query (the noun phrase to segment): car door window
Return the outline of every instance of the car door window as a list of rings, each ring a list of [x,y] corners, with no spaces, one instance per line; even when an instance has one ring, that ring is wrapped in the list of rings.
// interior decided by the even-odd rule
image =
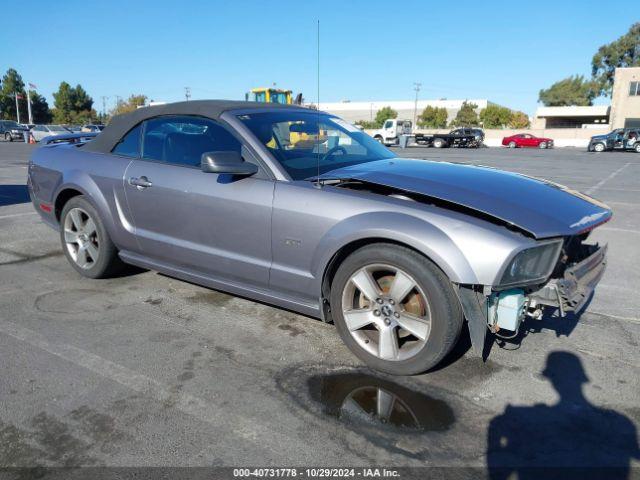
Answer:
[[[192,167],[200,167],[202,154],[206,152],[219,151],[235,151],[241,154],[241,142],[223,127],[212,120],[200,117],[182,116],[172,116],[170,117],[160,117],[149,120],[145,123],[142,153],[142,158],[160,162]]]
[[[142,129],[142,124],[139,124],[128,132],[113,149],[112,152],[117,155],[136,158],[140,156],[140,137]]]

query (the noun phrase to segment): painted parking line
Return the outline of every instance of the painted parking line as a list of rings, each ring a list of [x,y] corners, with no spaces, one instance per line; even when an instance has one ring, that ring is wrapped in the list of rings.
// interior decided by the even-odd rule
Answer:
[[[627,163],[616,170],[586,191],[585,194],[591,194],[595,192],[607,182],[613,179],[625,169],[633,163]]]
[[[19,217],[24,216],[38,215],[38,213],[36,212],[26,212],[24,213],[18,213],[14,214],[0,215],[0,219],[11,218]]]
[[[180,411],[219,428],[223,425],[233,425],[233,431],[228,433],[234,434],[246,442],[252,442],[257,447],[267,451],[276,452],[275,448],[264,442],[264,438],[274,440],[274,445],[283,444],[290,436],[284,432],[279,433],[261,425],[253,419],[239,415],[232,414],[215,404],[184,392],[173,392],[171,387],[143,374],[134,371],[124,366],[71,345],[51,343],[41,334],[8,321],[0,321],[0,332],[92,372],[164,404],[169,403],[175,408]]]

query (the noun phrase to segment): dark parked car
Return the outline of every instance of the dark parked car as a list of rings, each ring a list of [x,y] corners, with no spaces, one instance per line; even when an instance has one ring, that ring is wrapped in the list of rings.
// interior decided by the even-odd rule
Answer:
[[[29,129],[25,126],[21,125],[14,121],[8,120],[0,120],[0,139],[5,140],[3,141],[11,142],[15,140],[24,141],[24,136],[28,133]]]
[[[591,137],[588,147],[588,151],[598,152],[609,151],[635,151],[640,153],[640,128],[630,128],[622,129],[616,129],[605,135],[597,135]]]
[[[417,144],[432,146],[436,148],[455,147],[468,147],[479,148],[483,143],[485,136],[483,130],[476,128],[457,128],[446,134],[435,133],[437,134],[429,134],[415,133],[415,140]]]
[[[529,134],[516,134],[508,137],[503,137],[502,145],[510,148],[525,147],[531,147],[544,149],[549,148],[553,148],[554,144],[553,138],[539,137]]]
[[[182,279],[270,303],[334,323],[343,340],[358,357],[372,367],[393,374],[415,374],[435,366],[454,346],[466,319],[475,352],[482,353],[487,331],[515,334],[527,314],[539,318],[544,307],[558,309],[560,317],[585,305],[602,275],[606,264],[606,247],[587,242],[591,231],[612,217],[608,206],[560,185],[491,168],[399,158],[370,136],[335,116],[300,107],[251,102],[193,101],[142,108],[114,118],[104,131],[87,143],[45,145],[35,150],[28,168],[28,189],[35,208],[46,223],[59,231],[62,248],[72,267],[84,277],[99,278],[114,274],[126,262]]]

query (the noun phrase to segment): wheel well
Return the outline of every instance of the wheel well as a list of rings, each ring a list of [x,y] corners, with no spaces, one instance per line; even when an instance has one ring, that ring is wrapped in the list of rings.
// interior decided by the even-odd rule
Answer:
[[[61,213],[66,203],[72,198],[77,196],[82,195],[82,192],[74,189],[68,188],[60,192],[56,198],[55,203],[55,215],[57,220],[60,221]]]
[[[404,243],[384,238],[374,238],[376,237],[357,240],[347,244],[340,248],[333,256],[325,268],[322,280],[322,300],[323,320],[326,322],[332,322],[329,301],[333,279],[339,267],[346,258],[355,251],[365,246],[378,243],[381,244],[390,244],[406,248],[414,251],[427,258],[440,268],[435,262],[421,252],[411,246]]]

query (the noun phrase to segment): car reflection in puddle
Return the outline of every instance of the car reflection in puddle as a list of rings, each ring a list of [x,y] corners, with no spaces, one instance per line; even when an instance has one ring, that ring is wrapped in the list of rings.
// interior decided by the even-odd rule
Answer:
[[[445,431],[455,422],[454,411],[444,401],[375,376],[363,373],[339,373],[337,374],[311,376],[308,381],[309,390],[313,400],[322,404],[324,412],[351,426],[357,425],[411,432]]]

